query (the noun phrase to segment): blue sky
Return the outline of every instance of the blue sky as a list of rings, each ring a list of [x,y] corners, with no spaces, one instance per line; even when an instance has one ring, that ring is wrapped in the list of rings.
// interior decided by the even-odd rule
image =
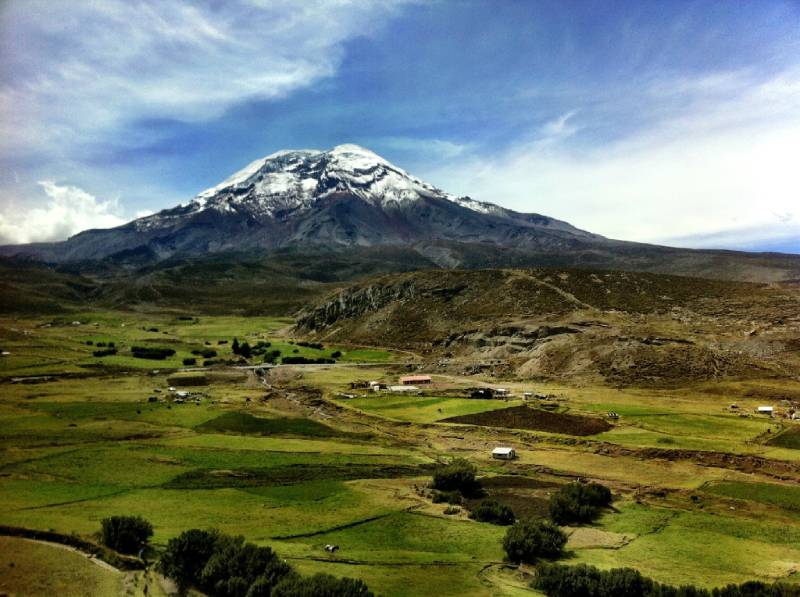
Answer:
[[[800,2],[728,2],[475,0],[441,1],[250,0],[189,2],[175,0],[70,2],[55,0],[7,0],[0,4],[0,241],[17,242],[63,238],[84,228],[110,225],[187,200],[258,157],[285,148],[327,148],[346,142],[361,144],[443,189],[523,211],[544,213],[611,237],[688,246],[800,252],[800,113]]]

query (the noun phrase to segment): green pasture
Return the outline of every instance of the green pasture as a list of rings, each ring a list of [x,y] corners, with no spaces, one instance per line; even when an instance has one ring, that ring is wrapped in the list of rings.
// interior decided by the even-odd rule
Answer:
[[[521,401],[486,400],[458,398],[403,395],[394,395],[381,392],[363,398],[343,399],[339,402],[355,408],[392,419],[417,423],[430,423],[453,416],[472,414],[500,409],[521,404]]]

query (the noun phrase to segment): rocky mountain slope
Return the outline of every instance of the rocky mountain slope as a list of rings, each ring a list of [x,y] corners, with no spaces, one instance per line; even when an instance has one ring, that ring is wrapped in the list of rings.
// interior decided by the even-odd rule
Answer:
[[[52,263],[64,263],[106,259],[153,263],[176,256],[197,257],[213,254],[252,252],[268,253],[288,247],[301,251],[332,251],[344,253],[354,249],[390,247],[403,249],[435,267],[523,267],[534,266],[585,267],[647,271],[755,281],[769,281],[800,278],[800,256],[675,249],[607,239],[543,215],[518,213],[490,203],[452,195],[415,177],[368,150],[355,145],[340,145],[328,151],[306,150],[282,151],[255,161],[220,184],[201,193],[187,203],[109,230],[87,230],[63,242],[0,247],[0,255],[30,257]]]
[[[531,378],[566,378],[624,385],[658,385],[738,377],[795,375],[800,365],[800,292],[792,284],[781,287],[650,274],[583,270],[535,269],[400,273],[352,286],[333,294],[298,319],[297,332],[315,338],[403,348],[424,354],[429,362],[450,370],[477,372],[484,369]]]

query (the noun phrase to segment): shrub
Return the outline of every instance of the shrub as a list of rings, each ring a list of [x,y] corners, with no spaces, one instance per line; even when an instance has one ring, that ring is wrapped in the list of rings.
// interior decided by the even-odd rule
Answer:
[[[559,524],[582,523],[592,521],[599,513],[601,508],[611,503],[611,491],[606,487],[596,483],[583,484],[579,483],[570,483],[551,496],[549,504],[549,513],[552,520]]]
[[[153,533],[152,525],[142,517],[136,516],[112,516],[101,521],[101,541],[107,546],[121,553],[128,554],[135,553],[145,545]]]
[[[484,500],[474,509],[470,513],[470,518],[480,522],[486,522],[504,526],[513,524],[516,518],[512,510],[509,506],[501,504],[493,500]]]
[[[335,351],[331,353],[331,358],[336,359],[337,359],[341,358],[342,354],[342,352],[338,350]]]
[[[239,355],[245,358],[250,358],[252,355],[252,351],[251,347],[247,341],[244,341],[239,347]]]
[[[446,515],[453,515],[458,513],[462,510],[461,509],[460,507],[451,505],[444,509],[443,513]]]
[[[163,360],[174,355],[175,349],[150,347],[141,347],[135,346],[131,348],[132,355],[136,358],[159,360]]]
[[[481,489],[480,484],[476,478],[476,467],[464,459],[459,458],[446,465],[440,467],[434,472],[432,485],[434,489],[446,492],[457,491],[466,496],[480,495]]]
[[[94,357],[100,357],[111,356],[117,354],[117,348],[106,348],[104,349],[96,350],[92,353]]]
[[[568,537],[555,525],[548,521],[540,521],[526,520],[517,522],[509,528],[503,540],[503,546],[509,561],[516,563],[533,563],[539,558],[554,558],[561,555]]]
[[[301,356],[290,356],[282,358],[282,364],[332,364],[336,362],[333,359],[323,358],[309,358]]]
[[[206,359],[212,358],[217,356],[217,351],[213,349],[207,348],[191,350],[192,355],[201,356]]]
[[[196,365],[197,360],[195,359],[197,358],[184,358],[183,361],[183,365],[186,366],[191,366]]]
[[[331,575],[319,573],[309,577],[304,577],[294,574],[286,577],[272,590],[271,597],[375,597],[362,580],[347,578],[337,578]]]
[[[279,358],[281,354],[280,350],[271,350],[273,351],[265,352],[263,362],[266,363],[273,363]]]
[[[234,337],[231,347],[233,353],[238,355],[240,351],[240,347],[239,343],[238,338]]]

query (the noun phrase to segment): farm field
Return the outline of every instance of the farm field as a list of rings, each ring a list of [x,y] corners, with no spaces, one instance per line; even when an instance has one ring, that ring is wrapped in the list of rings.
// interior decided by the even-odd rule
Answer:
[[[351,352],[352,361],[378,360],[373,367],[340,366],[280,367],[266,373],[218,367],[204,374],[202,385],[185,385],[172,392],[174,360],[92,367],[85,340],[105,338],[124,345],[160,335],[119,326],[126,321],[143,321],[141,314],[97,313],[88,317],[103,332],[85,336],[70,327],[39,328],[43,320],[3,321],[4,350],[30,355],[30,366],[3,360],[0,412],[0,525],[77,535],[96,542],[101,519],[118,514],[141,515],[154,525],[151,543],[156,554],[186,528],[214,528],[272,548],[302,573],[325,572],[364,579],[375,593],[389,597],[427,594],[483,596],[537,595],[527,587],[532,569],[507,565],[501,547],[505,528],[468,519],[465,505],[448,514],[424,492],[436,465],[459,455],[478,465],[488,495],[525,516],[545,516],[549,494],[571,479],[593,479],[611,487],[615,504],[592,526],[568,529],[568,563],[584,562],[603,567],[632,566],[656,580],[709,587],[753,579],[798,582],[800,525],[799,471],[791,424],[725,411],[732,399],[749,406],[748,388],[731,388],[723,397],[700,387],[647,391],[538,383],[534,389],[553,395],[553,410],[534,409],[518,397],[533,384],[504,379],[515,395],[506,401],[464,398],[466,388],[492,384],[492,378],[448,376],[421,395],[367,394],[345,399],[351,381],[368,378],[395,379],[407,369],[390,363],[394,353],[373,348]],[[147,583],[151,595],[162,589],[142,576],[105,569],[70,550],[2,536],[3,545],[14,545],[15,568],[0,561],[0,589],[12,592],[46,551],[53,570],[32,585],[33,594],[84,594],[138,594]],[[292,322],[285,319],[204,316],[199,324],[150,313],[146,316],[187,355],[190,347],[231,338],[272,338]],[[494,445],[514,445],[520,458],[509,462],[492,460],[489,453]],[[278,335],[272,346],[291,347],[289,339]],[[34,365],[43,353],[54,356],[46,365]],[[607,422],[604,413],[614,410],[621,419]],[[326,543],[341,546],[335,554],[324,551]],[[713,456],[721,452],[739,455],[740,460]],[[10,328],[36,330],[20,336]],[[317,349],[302,347],[298,354],[313,354]],[[721,544],[729,558],[718,558]]]

